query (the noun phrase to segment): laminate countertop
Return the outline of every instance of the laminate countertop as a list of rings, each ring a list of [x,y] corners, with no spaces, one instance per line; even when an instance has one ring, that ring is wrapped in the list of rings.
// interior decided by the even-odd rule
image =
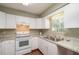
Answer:
[[[71,50],[75,52],[79,53],[79,39],[73,38],[72,39],[70,38],[66,39],[68,38],[64,39],[65,40],[61,41],[55,43],[63,47]]]
[[[75,52],[79,53],[79,39],[75,38],[66,37],[68,38],[63,38],[65,39],[57,42],[49,39],[47,39],[43,38],[43,39],[55,44],[56,44],[60,46],[70,50]]]

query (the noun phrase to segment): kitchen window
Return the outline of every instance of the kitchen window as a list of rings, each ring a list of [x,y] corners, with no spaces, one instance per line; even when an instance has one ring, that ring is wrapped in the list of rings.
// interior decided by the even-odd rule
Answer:
[[[52,16],[51,16],[50,20],[51,18],[51,30],[57,32],[63,32],[64,30],[64,19],[63,21],[64,17],[64,12],[59,12],[61,13],[58,13]]]

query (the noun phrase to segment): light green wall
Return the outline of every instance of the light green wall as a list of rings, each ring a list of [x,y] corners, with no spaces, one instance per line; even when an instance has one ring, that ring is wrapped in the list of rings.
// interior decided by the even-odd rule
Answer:
[[[70,37],[74,37],[79,38],[79,28],[67,28],[69,29],[65,29],[64,35]]]

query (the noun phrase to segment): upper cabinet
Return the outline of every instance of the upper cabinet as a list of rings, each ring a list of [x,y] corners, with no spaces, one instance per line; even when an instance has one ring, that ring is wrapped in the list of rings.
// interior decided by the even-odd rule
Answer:
[[[16,16],[16,24],[18,24],[22,23],[28,25],[29,25],[29,18],[21,16]]]
[[[42,21],[43,21],[44,29],[49,29],[50,28],[50,24],[49,19],[45,18],[43,18]]]
[[[43,29],[43,25],[42,20],[41,18],[36,18],[36,29]]]
[[[5,12],[0,12],[0,29],[15,29],[16,28],[16,24],[15,17],[14,15],[3,13]]]
[[[5,13],[4,12],[0,12],[0,28],[5,28]]]
[[[49,29],[50,28],[50,24],[48,19],[44,18],[33,18],[20,16],[9,14],[2,12],[0,12],[0,28],[1,28],[5,29],[3,28],[8,29],[16,29],[16,24],[24,24],[29,25],[30,29]]]
[[[10,29],[16,28],[16,19],[15,15],[7,14],[6,15],[6,28],[12,28]]]
[[[30,29],[36,29],[36,19],[32,18],[29,18],[29,23]]]
[[[19,16],[16,16],[16,23],[18,24],[23,23],[27,25],[29,25],[30,29],[49,29],[50,25],[49,24],[49,20],[48,19],[40,18],[32,18]]]
[[[79,4],[75,3],[70,3],[72,4],[67,4],[69,5],[65,6],[64,11],[64,28],[79,28]]]
[[[50,24],[48,19],[44,18],[39,18],[37,19],[36,20],[36,28],[39,29],[49,29],[50,28]]]

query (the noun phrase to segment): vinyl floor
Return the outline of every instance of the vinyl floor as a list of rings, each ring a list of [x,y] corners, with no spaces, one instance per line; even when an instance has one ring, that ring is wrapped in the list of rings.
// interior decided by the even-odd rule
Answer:
[[[30,52],[32,53],[24,54],[25,55],[43,55],[39,50],[35,50],[35,51]]]

